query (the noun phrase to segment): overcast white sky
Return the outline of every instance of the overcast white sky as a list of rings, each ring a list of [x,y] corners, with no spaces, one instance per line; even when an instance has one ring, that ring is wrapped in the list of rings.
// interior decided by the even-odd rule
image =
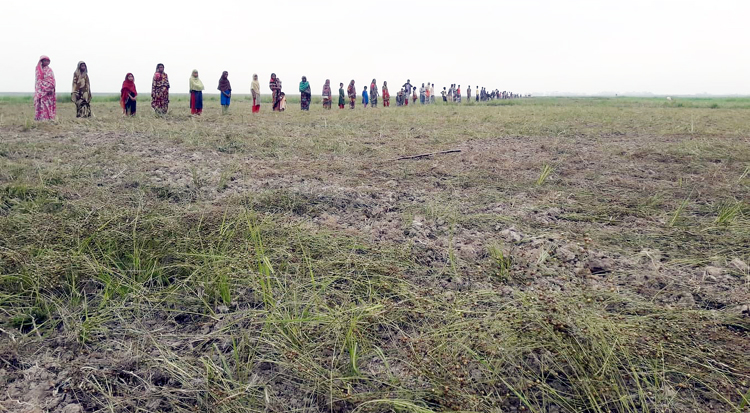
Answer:
[[[164,62],[174,92],[187,92],[190,72],[197,68],[208,92],[215,92],[221,72],[228,69],[235,93],[249,93],[252,72],[258,73],[265,93],[270,72],[276,72],[288,93],[296,93],[301,75],[307,75],[317,95],[327,77],[335,84],[355,79],[359,90],[373,79],[388,81],[392,90],[410,78],[413,84],[433,82],[438,90],[450,83],[495,88],[523,93],[560,91],[582,93],[647,91],[659,94],[750,94],[750,64],[748,23],[750,0],[381,0],[370,2],[350,0],[287,0],[254,1],[132,0],[126,2],[38,0],[28,2],[4,0],[0,14],[0,92],[31,92],[34,85],[34,66],[42,53],[50,56],[60,92],[69,91],[76,64],[80,59],[88,63],[93,93],[118,92],[126,72],[134,72],[139,92],[147,94],[156,63]]]

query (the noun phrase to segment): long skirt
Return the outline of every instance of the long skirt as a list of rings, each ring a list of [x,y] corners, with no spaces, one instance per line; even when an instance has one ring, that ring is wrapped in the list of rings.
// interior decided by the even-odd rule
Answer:
[[[231,90],[228,90],[227,92],[230,96],[228,97],[224,95],[224,92],[220,92],[221,104],[223,106],[229,106],[231,103]]]
[[[372,96],[370,100],[371,107],[377,107],[378,103],[378,99],[377,95],[373,96]]]
[[[35,99],[34,103],[35,111],[35,120],[39,121],[46,120],[54,120],[56,116],[56,97],[54,94],[47,96],[43,96],[37,100]]]
[[[323,97],[323,108],[326,109],[331,109],[332,105],[332,99],[329,97]]]
[[[128,98],[125,104],[123,109],[126,116],[135,116],[137,108],[136,101],[137,100],[130,99]]]
[[[199,115],[202,113],[203,105],[202,91],[195,91],[191,90],[190,93],[191,97],[190,102],[191,114],[195,114]]]
[[[152,101],[151,105],[154,110],[156,114],[165,114],[168,112],[169,98],[169,90],[166,86],[152,91]]]
[[[301,105],[301,110],[309,110],[311,99],[311,94],[309,93],[303,93],[305,92],[301,93],[301,101],[300,99]]]
[[[272,96],[273,107],[273,111],[281,111],[280,106],[281,102],[280,95],[279,91],[273,91]]]
[[[260,97],[258,96],[253,98],[252,113],[259,113],[260,109]]]
[[[81,93],[76,93],[74,97],[74,101],[76,106],[76,117],[79,118],[84,117],[84,118],[92,116],[91,115],[90,102],[84,99]]]
[[[350,97],[350,109],[354,109],[355,107],[356,97]]]

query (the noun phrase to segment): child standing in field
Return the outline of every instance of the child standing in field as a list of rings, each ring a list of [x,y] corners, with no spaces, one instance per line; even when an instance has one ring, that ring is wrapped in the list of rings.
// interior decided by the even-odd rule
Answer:
[[[128,73],[122,85],[121,91],[121,95],[120,104],[123,110],[123,115],[128,116],[135,116],[136,112],[136,98],[137,94],[136,87],[134,83],[134,77],[132,73]]]
[[[379,91],[378,93],[378,87],[376,83],[376,79],[373,79],[371,83],[370,88],[369,95],[372,109],[373,108],[377,108]]]
[[[384,81],[383,84],[382,90],[383,106],[385,107],[389,107],[390,97],[390,96],[387,85],[387,81]]]
[[[418,89],[414,88],[412,90],[412,100],[413,104],[415,104],[417,100],[417,90]],[[408,96],[407,99],[408,101]]]
[[[340,109],[344,109],[345,105],[345,94],[344,90],[343,83],[340,83],[339,96],[339,107]]]
[[[231,85],[228,79],[228,72],[224,71],[219,81],[218,88],[220,95],[222,110],[223,115],[227,113],[231,102]]]
[[[362,103],[365,109],[367,107],[369,103],[369,98],[367,88],[367,86],[365,86],[363,90],[362,97]]]
[[[193,70],[189,83],[190,97],[190,102],[191,114],[199,116],[202,114],[203,105],[203,101],[202,92],[204,90],[204,86],[202,82],[199,78],[198,72],[197,70]]]

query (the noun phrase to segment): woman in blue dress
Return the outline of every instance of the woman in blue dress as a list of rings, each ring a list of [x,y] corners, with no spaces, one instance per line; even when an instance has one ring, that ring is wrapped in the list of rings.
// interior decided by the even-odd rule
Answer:
[[[231,102],[231,85],[228,79],[228,72],[224,71],[219,81],[218,89],[220,92],[222,111],[223,115],[227,113]]]
[[[369,98],[367,90],[367,86],[365,86],[363,91],[362,98],[362,102],[364,106],[366,109],[369,103]]]

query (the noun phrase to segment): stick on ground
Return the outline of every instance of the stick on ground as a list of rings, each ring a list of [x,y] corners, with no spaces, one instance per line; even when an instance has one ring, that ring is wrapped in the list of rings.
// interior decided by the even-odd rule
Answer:
[[[442,154],[455,153],[461,152],[461,150],[455,149],[451,150],[449,150],[430,153],[415,155],[399,157],[400,158],[391,159],[388,161],[401,160],[414,159],[431,156],[434,155]]]

